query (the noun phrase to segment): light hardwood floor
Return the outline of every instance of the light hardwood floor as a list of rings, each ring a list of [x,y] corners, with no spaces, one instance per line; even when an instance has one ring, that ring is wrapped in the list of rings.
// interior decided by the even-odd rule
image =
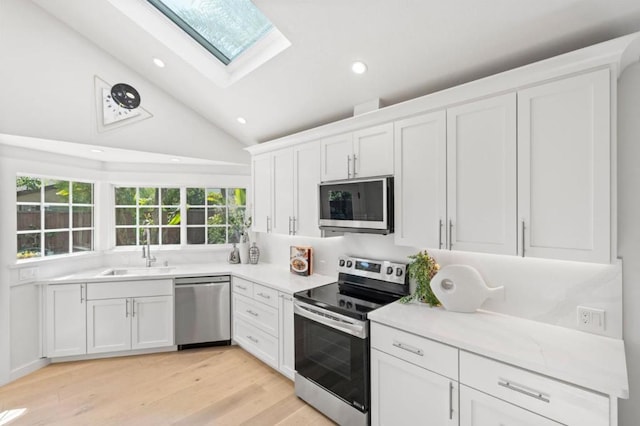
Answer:
[[[24,414],[7,424],[14,425],[267,425],[333,425],[331,421],[296,397],[294,393],[293,383],[240,348],[228,346],[186,350],[178,352],[52,364],[27,376],[0,388],[0,413],[10,410],[26,408]],[[0,426],[4,422],[0,414]]]

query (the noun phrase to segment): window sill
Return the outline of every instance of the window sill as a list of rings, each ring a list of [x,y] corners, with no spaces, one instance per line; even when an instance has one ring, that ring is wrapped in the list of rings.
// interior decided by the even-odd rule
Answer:
[[[57,262],[71,259],[84,258],[90,258],[102,256],[102,252],[92,251],[90,252],[84,252],[74,253],[63,255],[52,256],[46,257],[40,257],[16,260],[14,264],[8,266],[9,269],[19,269],[25,267]]]

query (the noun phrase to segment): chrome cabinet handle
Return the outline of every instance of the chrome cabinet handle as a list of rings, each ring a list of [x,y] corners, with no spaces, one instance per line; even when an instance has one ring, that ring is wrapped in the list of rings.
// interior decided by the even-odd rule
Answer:
[[[127,299],[125,299],[125,317],[127,318],[129,315],[129,300]]]
[[[419,356],[424,356],[424,352],[420,349],[414,347],[397,341],[393,341],[392,345],[403,350],[413,353]]]
[[[357,158],[355,153],[354,152],[353,159],[353,177],[355,178],[357,176],[356,165],[356,160]]]
[[[524,257],[525,257],[525,222],[523,219],[521,222],[521,256]]]
[[[296,224],[297,220],[295,216],[293,216],[292,219],[292,235],[296,235]]]
[[[253,342],[257,344],[259,343],[259,340],[251,336],[247,336],[247,340],[248,339]]]
[[[83,303],[84,301],[83,292],[84,284],[81,284],[80,289],[80,303]]]
[[[270,231],[270,218],[268,215],[266,218],[266,232],[269,233]]]
[[[260,296],[266,299],[270,299],[270,295],[262,293],[261,291],[260,293],[256,293]]]
[[[236,287],[242,290],[245,290],[246,292],[247,288],[247,287],[239,285],[240,284],[236,284]]]
[[[498,381],[498,385],[506,388],[523,394],[542,401],[548,403],[550,402],[549,396],[542,393],[538,391],[530,390],[523,386],[515,384],[503,379]]]
[[[449,419],[452,420],[453,418],[453,410],[454,412],[453,405],[453,383],[451,382],[449,382]]]
[[[259,314],[249,309],[250,310],[246,310],[247,313],[255,317],[257,317]]]
[[[351,176],[351,168],[350,170],[351,164],[351,157],[349,154],[347,157],[348,174],[348,178],[352,177]]]
[[[453,241],[452,240],[452,234],[453,224],[451,219],[449,219],[448,239],[449,241],[449,250],[452,250]]]
[[[135,317],[135,308],[136,304],[135,299],[132,299],[131,302],[132,308],[132,312],[131,316],[134,317]]]
[[[442,243],[442,233],[443,223],[442,219],[439,220],[438,231],[438,239],[439,237],[438,248],[441,249],[442,249],[443,244]]]

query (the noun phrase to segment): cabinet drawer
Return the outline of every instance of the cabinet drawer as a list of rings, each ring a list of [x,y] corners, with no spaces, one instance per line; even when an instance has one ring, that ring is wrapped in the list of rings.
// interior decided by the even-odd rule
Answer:
[[[232,282],[233,292],[238,294],[242,294],[249,297],[253,297],[253,283],[241,278],[233,277]]]
[[[277,309],[270,307],[241,295],[237,294],[234,294],[234,318],[241,318],[266,332],[275,337],[278,337],[278,313]]]
[[[258,301],[266,304],[275,308],[278,308],[278,291],[255,283],[253,285],[253,298]]]
[[[92,300],[120,298],[173,295],[173,279],[163,279],[161,280],[145,280],[92,283],[87,284],[87,300]]]
[[[609,425],[609,400],[606,396],[571,385],[554,379],[464,351],[460,351],[460,382],[468,386],[487,393],[506,401],[562,423],[570,425],[593,426]]]
[[[272,367],[278,369],[278,339],[258,329],[240,318],[234,319],[234,340],[246,350]]]
[[[444,344],[440,343],[409,333],[375,323],[371,323],[371,347],[379,350],[434,372],[458,381],[458,349]]]

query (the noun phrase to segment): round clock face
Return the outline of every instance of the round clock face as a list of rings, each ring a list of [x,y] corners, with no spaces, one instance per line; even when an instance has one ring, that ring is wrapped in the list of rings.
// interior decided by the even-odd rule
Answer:
[[[110,90],[106,89],[102,89],[103,107],[103,124],[106,125],[121,121],[131,117],[134,117],[140,115],[140,111],[135,109],[122,108],[120,105],[113,97]]]
[[[136,89],[129,85],[124,83],[119,83],[114,85],[111,89],[111,96],[114,101],[121,107],[129,110],[137,108],[140,104],[141,100],[140,96]]]

